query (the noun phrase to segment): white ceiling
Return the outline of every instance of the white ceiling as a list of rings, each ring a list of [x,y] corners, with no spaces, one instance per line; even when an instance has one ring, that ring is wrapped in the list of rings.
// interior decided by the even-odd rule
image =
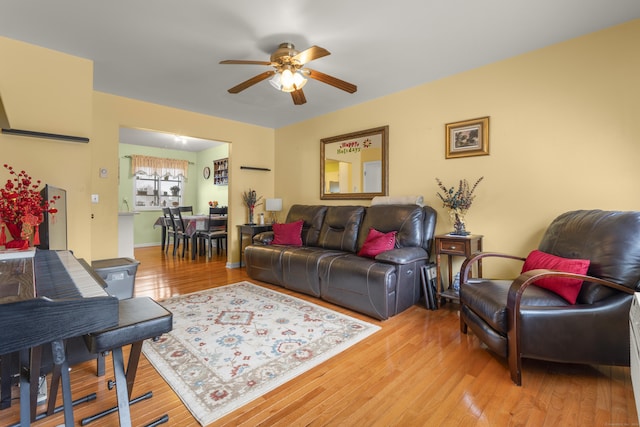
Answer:
[[[272,128],[277,128],[373,99],[640,17],[640,0],[271,0],[267,1],[245,0],[118,0],[100,1],[78,0],[0,0],[0,35],[94,60],[94,90]],[[333,54],[314,61],[307,66],[358,85],[358,91],[353,95],[311,79],[305,87],[306,105],[294,106],[289,94],[277,92],[266,80],[236,95],[227,93],[227,89],[270,68],[256,65],[219,65],[223,59],[267,60],[278,44],[285,41],[294,43],[300,51],[315,44],[325,48]]]
[[[119,130],[119,143],[143,146],[194,152],[199,152],[213,147],[218,145],[225,144],[225,142],[206,140],[183,135],[179,135],[163,132],[121,127]]]

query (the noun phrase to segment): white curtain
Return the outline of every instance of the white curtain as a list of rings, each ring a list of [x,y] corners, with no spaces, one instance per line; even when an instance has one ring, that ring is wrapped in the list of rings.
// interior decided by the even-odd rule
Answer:
[[[186,160],[161,158],[139,155],[131,155],[131,171],[132,175],[143,175],[164,177],[167,176],[175,178],[182,176],[186,179],[188,172],[188,161]]]

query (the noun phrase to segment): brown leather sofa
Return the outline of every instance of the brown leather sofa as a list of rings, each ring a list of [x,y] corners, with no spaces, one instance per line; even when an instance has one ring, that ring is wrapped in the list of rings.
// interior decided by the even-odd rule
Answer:
[[[496,253],[482,253],[466,260],[462,267],[460,290],[460,311],[461,331],[466,334],[468,326],[494,353],[508,358],[512,381],[521,385],[521,358],[531,358],[560,362],[628,366],[630,362],[629,311],[634,291],[640,289],[640,212],[628,212],[593,210],[579,210],[565,213],[556,218],[547,229],[537,250],[563,258],[590,260],[586,275],[564,273],[545,269],[527,271],[514,280],[500,280],[485,278],[467,278],[471,266],[481,258],[483,262],[498,258],[525,261],[522,257]],[[572,304],[555,293],[538,286],[532,286],[536,281],[547,278],[575,278],[584,280],[577,296],[576,304]]]
[[[431,251],[437,215],[432,207],[413,205],[340,206],[309,205],[292,205],[285,222],[289,223],[302,219],[304,223],[302,231],[302,246],[272,245],[273,232],[261,233],[254,237],[254,244],[245,248],[245,258],[247,273],[251,278],[270,283],[320,298],[378,319],[384,320],[405,310],[417,302],[420,296],[420,267],[428,262]],[[397,230],[395,249],[378,254],[375,259],[362,257],[357,255],[365,240],[370,228],[386,233]]]

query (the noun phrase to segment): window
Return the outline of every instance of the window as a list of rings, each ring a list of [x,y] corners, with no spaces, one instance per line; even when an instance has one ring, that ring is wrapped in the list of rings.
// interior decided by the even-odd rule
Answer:
[[[132,155],[132,173],[135,177],[133,184],[135,210],[157,210],[163,207],[179,206],[183,204],[184,186],[188,168],[188,160],[165,159],[147,156]]]
[[[183,197],[183,181],[182,177],[174,178],[143,175],[137,175],[134,181],[134,197],[136,210],[156,210],[165,207],[169,207],[182,205]]]

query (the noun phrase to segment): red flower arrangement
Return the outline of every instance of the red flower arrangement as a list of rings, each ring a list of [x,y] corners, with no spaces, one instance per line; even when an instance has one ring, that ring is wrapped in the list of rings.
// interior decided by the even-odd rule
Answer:
[[[24,249],[28,248],[30,235],[34,235],[34,246],[39,244],[38,226],[43,220],[44,211],[53,214],[58,211],[54,206],[57,196],[48,201],[43,201],[38,189],[41,183],[40,179],[33,183],[32,177],[25,171],[16,172],[11,165],[4,164],[4,168],[8,170],[10,174],[16,176],[7,180],[4,187],[0,187],[0,246],[4,245],[7,248],[13,248]],[[6,242],[5,224],[14,240]]]

